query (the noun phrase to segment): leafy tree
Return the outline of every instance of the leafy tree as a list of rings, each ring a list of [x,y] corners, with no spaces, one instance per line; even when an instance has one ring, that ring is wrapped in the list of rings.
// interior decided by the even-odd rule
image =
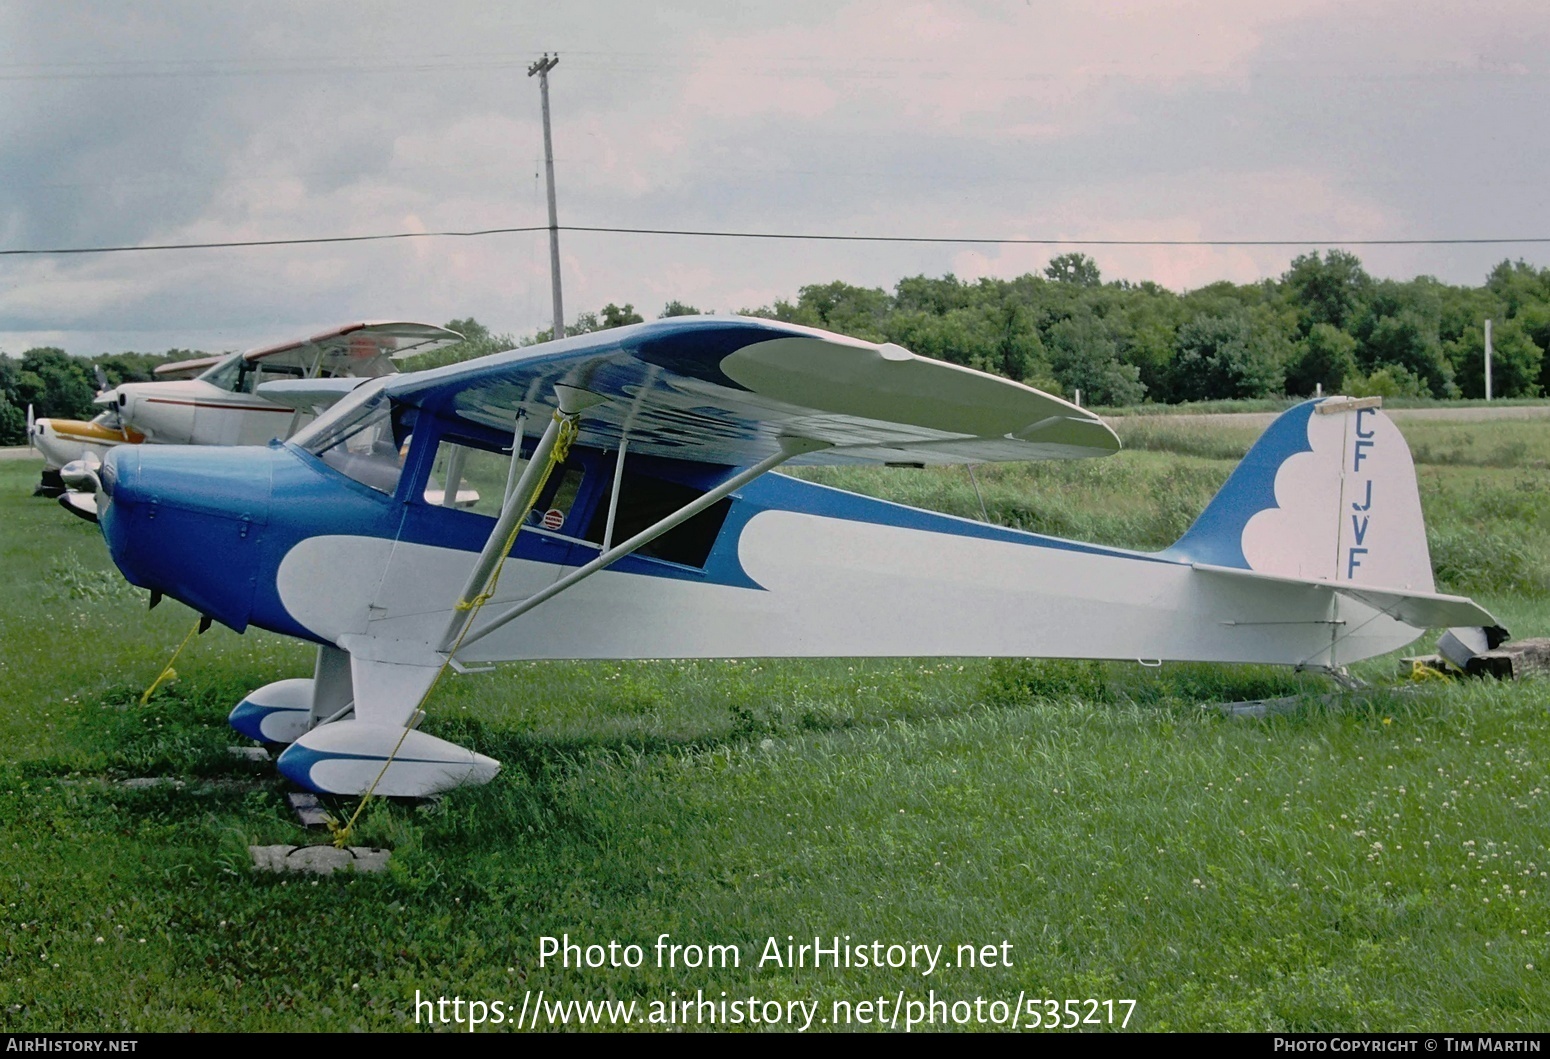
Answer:
[[[518,345],[513,335],[493,333],[473,317],[450,320],[443,326],[464,336],[464,340],[438,350],[410,356],[399,363],[402,370],[421,370],[469,360],[514,348]]]
[[[627,303],[622,307],[610,302],[599,312],[588,311],[579,313],[574,324],[565,327],[566,338],[617,327],[643,322],[643,317],[635,311],[633,305]],[[552,327],[537,332],[532,336],[521,341],[522,347],[549,341],[552,336]]]
[[[1123,363],[1119,356],[1119,346],[1102,321],[1092,313],[1057,321],[1048,331],[1048,347],[1052,372],[1066,393],[1080,389],[1087,404],[1125,405],[1139,403],[1146,391],[1139,379],[1139,370],[1133,365]]]
[[[900,280],[895,289],[894,306],[896,312],[922,312],[940,315],[967,307],[971,300],[971,288],[966,287],[950,273],[937,280],[921,275]]]
[[[941,315],[916,310],[891,314],[888,323],[885,338],[921,355],[986,370],[995,356],[997,336],[993,323],[981,315],[968,310],[957,310]]]
[[[738,309],[735,315],[750,317],[770,319],[783,319],[772,306],[759,306],[755,307],[746,307]]]
[[[1173,394],[1183,400],[1262,397],[1281,392],[1284,386],[1284,370],[1267,335],[1257,332],[1250,314],[1242,309],[1220,316],[1199,315],[1178,330],[1173,371]]]
[[[1492,389],[1494,397],[1534,397],[1540,394],[1540,376],[1544,353],[1517,318],[1493,322],[1492,343]],[[1457,342],[1448,344],[1447,354],[1463,397],[1484,398],[1484,323],[1468,327]]]
[[[471,344],[481,344],[488,343],[492,337],[487,327],[479,322],[474,318],[469,318],[449,320],[444,326],[448,330],[454,331],[464,336],[464,341]]]
[[[604,329],[604,325],[601,321],[597,312],[587,311],[578,314],[575,323],[566,327],[566,336],[570,337],[578,335],[591,333]]]
[[[1449,287],[1439,284],[1436,289],[1438,300],[1438,338],[1445,344],[1456,340],[1472,325],[1478,326],[1487,317],[1501,319],[1507,315],[1505,301],[1486,288]]]
[[[1550,301],[1525,304],[1515,318],[1537,347],[1550,354]],[[1550,395],[1550,355],[1546,355],[1541,361],[1541,370],[1539,379],[1540,393]]]
[[[601,312],[602,317],[600,329],[610,329],[644,322],[644,318],[639,313],[635,312],[633,305],[628,303],[621,307],[609,302]]]
[[[10,446],[24,444],[26,440],[26,422],[24,410],[13,404],[4,394],[0,394],[0,445]]]
[[[1282,284],[1300,310],[1301,326],[1306,335],[1316,323],[1325,323],[1341,329],[1349,330],[1359,315],[1372,286],[1372,281],[1355,255],[1338,249],[1329,251],[1321,258],[1317,250],[1294,259],[1289,270],[1282,277]]]
[[[895,312],[888,318],[885,338],[920,354],[1019,380],[1035,376],[1042,378],[1048,375],[1043,346],[1038,331],[1026,312],[1015,305],[1008,306],[992,302],[951,310],[941,315],[917,310]]]
[[[1320,385],[1325,393],[1340,393],[1347,377],[1355,377],[1358,373],[1355,357],[1356,339],[1328,323],[1317,323],[1298,344],[1293,359],[1288,365],[1286,387],[1288,393],[1312,395]]]
[[[1074,252],[1057,256],[1050,261],[1043,272],[1052,281],[1082,287],[1096,287],[1101,285],[1101,275],[1098,267],[1093,259],[1084,254]]]
[[[1063,391],[1079,388],[1095,403],[1261,396],[1283,391],[1348,390],[1355,384],[1449,396],[1459,393],[1455,376],[1470,388],[1480,320],[1502,320],[1502,385],[1519,394],[1550,387],[1550,271],[1519,262],[1501,262],[1480,287],[1455,287],[1424,276],[1403,282],[1373,279],[1353,253],[1332,250],[1299,255],[1280,278],[1239,285],[1224,280],[1179,295],[1154,283],[1104,282],[1095,261],[1081,253],[1060,254],[1039,274],[965,282],[953,275],[904,277],[889,291],[837,281],[802,286],[795,297],[740,311],[744,314],[817,327],[872,341],[892,341],[925,355]],[[632,305],[609,305],[598,313],[582,313],[566,333],[578,334],[639,320]],[[665,306],[661,317],[691,313],[694,307],[675,300]]]
[[[152,354],[133,352],[100,355],[91,359],[92,368],[101,367],[111,387],[121,383],[148,381],[155,379],[155,368],[162,364],[206,356],[201,350],[172,349],[163,354]]]
[[[1377,368],[1367,375],[1358,373],[1348,379],[1343,387],[1348,395],[1356,397],[1374,396],[1391,397],[1426,397],[1429,392],[1425,382],[1413,373],[1400,366],[1391,364]]]
[[[18,407],[34,404],[36,416],[72,419],[90,418],[95,412],[92,402],[96,392],[95,380],[86,360],[73,357],[57,347],[36,347],[23,353],[16,389]]]
[[[675,299],[667,303],[663,310],[659,315],[658,319],[690,315],[700,315],[702,310]]]
[[[1227,281],[1219,281],[1183,294],[1180,299],[1184,312],[1179,324],[1203,315],[1208,316],[1224,317],[1262,305],[1264,299],[1260,290],[1253,286],[1240,286]]]
[[[1517,315],[1525,305],[1550,300],[1550,270],[1538,269],[1520,259],[1516,262],[1503,261],[1493,268],[1486,281],[1486,288],[1504,302],[1508,315]]]
[[[891,298],[880,288],[861,288],[838,280],[827,284],[803,286],[800,290],[794,315],[779,318],[826,328],[840,333],[873,341],[884,340],[884,319],[891,307]],[[777,310],[786,303],[776,302]]]
[[[26,441],[24,405],[17,404],[21,370],[19,364],[7,355],[0,353],[0,445],[16,445]]]
[[[1369,371],[1385,366],[1400,367],[1421,380],[1427,394],[1440,397],[1455,396],[1457,389],[1453,382],[1453,369],[1446,359],[1434,325],[1415,309],[1400,309],[1396,315],[1382,315],[1372,322],[1358,351],[1358,362]]]
[[[1124,300],[1123,325],[1121,356],[1124,362],[1137,366],[1140,380],[1153,400],[1170,400],[1170,371],[1177,328],[1185,317],[1183,304],[1177,296],[1152,284],[1144,284],[1135,288]]]

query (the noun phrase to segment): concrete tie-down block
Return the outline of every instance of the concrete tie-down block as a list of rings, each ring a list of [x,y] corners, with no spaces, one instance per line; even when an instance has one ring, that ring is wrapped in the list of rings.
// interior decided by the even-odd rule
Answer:
[[[390,850],[368,847],[347,847],[342,849],[329,845],[296,846],[290,845],[256,846],[249,847],[256,871],[293,872],[330,875],[337,871],[377,872],[386,868],[390,855]]]

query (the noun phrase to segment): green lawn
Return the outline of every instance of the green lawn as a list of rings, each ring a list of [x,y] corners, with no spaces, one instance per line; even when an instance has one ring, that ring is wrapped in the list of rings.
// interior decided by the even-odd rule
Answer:
[[[1550,852],[1547,825],[1550,683],[1409,682],[1393,658],[1360,667],[1375,691],[1326,703],[1327,682],[1268,668],[958,660],[523,664],[443,683],[425,728],[502,760],[496,782],[425,806],[373,803],[359,838],[394,848],[389,873],[318,880],[254,875],[247,844],[320,841],[292,823],[271,768],[231,758],[225,712],[252,687],[310,671],[310,650],[272,635],[214,629],[187,648],[173,683],[142,709],[135,702],[194,619],[174,602],[147,614],[143,594],[119,583],[94,528],[29,495],[36,466],[8,461],[0,474],[0,905],[5,915],[0,1030],[412,1029],[416,994],[520,1003],[529,989],[555,999],[714,997],[817,1001],[820,1021],[837,1001],[892,999],[1136,999],[1129,1029],[1349,1030],[1460,1029],[1543,1031],[1550,1013]],[[1550,491],[1544,484],[1545,429],[1535,422],[1410,426],[1442,588],[1474,593],[1519,635],[1550,635]],[[987,513],[999,522],[1124,545],[1157,548],[1178,536],[1226,475],[1240,440],[1229,435],[1149,442],[1103,462],[978,468]],[[760,968],[768,937],[940,945],[1009,945],[1010,968]],[[970,516],[981,510],[966,471],[811,471],[805,476]],[[647,957],[640,969],[539,967],[539,937],[564,934],[581,943],[639,943]],[[738,945],[739,968],[657,968],[652,946],[664,932],[673,943]],[[1203,704],[1273,695],[1304,695],[1295,712],[1263,721],[1228,719]],[[129,777],[176,777],[183,787],[124,788]]]

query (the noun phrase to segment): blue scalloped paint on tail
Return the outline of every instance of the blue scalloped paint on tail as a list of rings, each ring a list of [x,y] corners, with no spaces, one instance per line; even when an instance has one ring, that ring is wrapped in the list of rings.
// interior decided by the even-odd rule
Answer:
[[[1311,400],[1293,407],[1278,417],[1254,444],[1204,511],[1177,542],[1160,554],[1171,559],[1245,569],[1251,568],[1244,554],[1242,540],[1247,523],[1261,511],[1276,507],[1275,482],[1282,465],[1293,456],[1313,450],[1308,435],[1308,423],[1319,401]]]

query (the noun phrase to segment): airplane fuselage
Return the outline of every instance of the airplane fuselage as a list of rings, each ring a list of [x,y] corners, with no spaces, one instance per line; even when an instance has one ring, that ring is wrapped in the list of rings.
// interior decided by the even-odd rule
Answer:
[[[1315,585],[1280,585],[1203,576],[1181,558],[1071,542],[914,509],[769,474],[743,487],[687,538],[666,541],[657,555],[633,554],[460,651],[465,662],[506,659],[799,656],[1008,656],[1199,660],[1335,666],[1395,649],[1419,632]],[[430,657],[450,615],[456,586],[463,583],[494,522],[490,517],[425,502],[428,472],[411,456],[392,496],[351,479],[291,444],[265,448],[116,450],[105,469],[102,525],[115,560],[133,583],[164,592],[239,631],[251,625],[325,644],[391,642],[407,656]],[[493,616],[599,554],[599,515],[608,503],[613,454],[577,449],[568,464],[583,482],[553,528],[525,526],[484,613]],[[661,459],[631,458],[631,474],[675,489],[704,492],[735,470]]]
[[[246,446],[263,444],[273,438],[286,436],[294,430],[295,411],[249,393],[231,392],[201,379],[125,384],[117,388],[119,413],[123,420],[154,444],[174,445]]]
[[[109,422],[110,417],[106,413],[88,421],[43,418],[35,421],[32,442],[43,456],[46,468],[55,471],[91,452],[101,459],[111,447],[121,444],[137,444],[144,440],[144,436],[136,431],[119,428]]]

